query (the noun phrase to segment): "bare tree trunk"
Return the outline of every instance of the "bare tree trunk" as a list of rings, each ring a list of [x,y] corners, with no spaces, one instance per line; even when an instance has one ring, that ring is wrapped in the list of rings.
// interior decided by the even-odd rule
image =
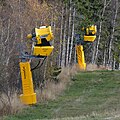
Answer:
[[[19,19],[18,21],[19,21],[20,34],[20,38],[21,44],[24,40],[23,39],[24,34],[24,30],[22,26],[23,26],[22,19],[21,11],[22,7],[21,9],[21,2],[23,1],[19,0],[19,14],[18,12],[19,16],[18,15]]]
[[[59,67],[61,67],[62,54],[62,45],[63,39],[62,41],[63,31],[63,19],[64,11],[64,7],[62,5],[62,12],[61,21],[61,25],[60,38],[60,43],[59,56]]]
[[[69,63],[69,55],[70,43],[71,29],[71,11],[72,13],[71,9],[72,11],[71,0],[69,0],[70,7],[69,10],[69,20],[68,25],[69,23],[68,28],[68,32],[67,45],[66,58],[66,65],[70,64]]]
[[[93,54],[92,62],[92,63],[96,63],[98,55],[98,50],[100,42],[102,29],[102,21],[101,19],[99,26],[99,34],[96,46],[96,50],[95,49],[94,49],[93,53],[95,53],[95,57]],[[105,12],[106,6],[107,8],[106,4],[106,0],[104,0],[104,5],[102,13],[101,18],[103,18]],[[96,51],[96,53],[94,52]]]
[[[106,64],[106,44],[105,47],[103,55],[103,66],[107,65]]]
[[[3,22],[1,22],[1,42],[0,40],[1,44],[1,50],[0,55],[1,53],[0,57],[1,55],[0,59],[2,63],[2,65],[5,65],[5,51],[6,47],[4,45],[4,34],[5,30],[4,32]]]
[[[6,57],[6,61],[5,59],[6,63],[6,66],[8,66],[10,57],[9,52],[10,48],[9,50],[10,46],[9,48],[9,43],[10,31],[10,24],[11,20],[9,18],[8,22],[7,35],[7,37],[4,43],[4,44],[8,43],[8,46],[6,47],[8,54]]]
[[[95,62],[94,58],[95,59],[96,46],[96,40],[93,44],[93,48],[92,55],[92,60],[91,61],[93,65]]]
[[[56,26],[55,25],[53,12],[52,11],[51,20],[51,25],[53,29],[53,33],[55,36],[55,28]],[[52,67],[53,65],[54,58],[53,54],[54,54],[53,51],[51,55],[53,56],[51,62],[50,61]],[[54,42],[54,38],[51,43],[52,43],[53,47],[55,43]],[[54,47],[54,49],[55,49],[55,48]]]
[[[118,70],[120,70],[120,61],[119,62],[118,66]],[[119,54],[119,61],[120,60],[120,55]]]
[[[64,67],[65,67],[65,63],[66,51],[66,37],[67,23],[67,18],[65,18],[64,31],[63,39],[63,43],[62,56],[61,66]],[[67,14],[67,6],[66,4],[66,9],[65,14]]]
[[[45,80],[46,79],[46,75],[47,67],[48,59],[47,57],[44,68],[43,79]]]
[[[114,55],[113,57],[113,64],[112,62],[113,66],[112,64],[112,70],[115,70],[115,65],[116,61]]]
[[[77,55],[76,51],[76,47],[75,45],[74,56],[74,61],[75,65],[77,62],[76,59],[77,61]]]
[[[108,51],[109,51],[108,54],[108,61],[109,67],[112,67],[112,47],[114,36],[115,28],[117,15],[118,13],[118,0],[115,0],[115,14],[113,20],[113,26],[111,35],[110,40]]]
[[[72,30],[72,34],[70,46],[70,50],[69,61],[69,65],[71,63],[72,53],[73,46],[74,36],[74,27],[75,15],[76,11],[74,7],[73,12],[73,21]],[[76,49],[75,52],[76,54]]]

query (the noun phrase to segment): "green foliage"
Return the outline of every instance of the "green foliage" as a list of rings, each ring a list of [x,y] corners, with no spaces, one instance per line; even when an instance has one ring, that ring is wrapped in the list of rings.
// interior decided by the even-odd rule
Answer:
[[[83,27],[88,27],[90,25],[94,24],[99,20],[101,19],[99,16],[101,12],[102,6],[103,8],[103,2],[102,4],[101,0],[72,0],[72,4],[71,2],[72,6],[74,6],[76,9],[76,20],[75,25],[76,23],[76,28],[74,28],[79,30]],[[69,4],[69,0],[64,0],[65,3]]]
[[[82,21],[80,19],[82,26],[88,27],[86,26],[93,24],[99,20],[99,12],[102,7],[102,3],[101,0],[93,0],[95,1],[91,0],[93,1],[87,0],[74,0],[76,9],[79,13],[79,14],[84,16],[84,20],[83,18]]]
[[[51,81],[55,82],[56,83],[60,82],[59,81],[58,75],[61,73],[61,68],[59,68],[55,67],[52,71],[51,76]]]

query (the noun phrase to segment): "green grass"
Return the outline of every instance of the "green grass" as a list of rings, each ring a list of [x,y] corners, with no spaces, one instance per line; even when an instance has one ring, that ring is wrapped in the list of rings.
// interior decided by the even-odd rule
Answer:
[[[47,101],[43,103],[39,103],[36,105],[29,108],[27,108],[21,113],[11,116],[9,116],[5,117],[5,120],[33,120],[48,119],[61,118],[65,118],[67,119],[62,119],[65,120],[101,120],[111,118],[111,120],[120,120],[120,115],[119,117],[120,111],[120,72],[118,71],[95,71],[93,72],[81,72],[72,78],[72,85],[68,86],[68,88],[60,95],[59,95],[57,99],[53,101]],[[71,118],[67,118],[65,117],[69,117]],[[59,120],[61,119],[57,119],[55,120]]]

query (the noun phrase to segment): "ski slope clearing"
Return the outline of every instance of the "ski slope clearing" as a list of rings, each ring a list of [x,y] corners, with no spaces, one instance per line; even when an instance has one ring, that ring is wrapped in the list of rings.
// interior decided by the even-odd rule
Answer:
[[[71,83],[62,94],[59,95],[55,100],[45,101],[42,103],[38,103],[37,105],[27,108],[23,111],[20,113],[13,116],[9,116],[5,117],[5,120],[42,120],[40,119],[47,120],[47,119],[54,120],[120,120],[120,71],[88,71],[86,72],[80,72],[71,79]]]

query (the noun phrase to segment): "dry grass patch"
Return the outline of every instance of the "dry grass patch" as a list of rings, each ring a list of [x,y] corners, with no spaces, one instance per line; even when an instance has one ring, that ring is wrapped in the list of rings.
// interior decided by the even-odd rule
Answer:
[[[112,70],[109,66],[105,66],[101,65],[99,66],[95,64],[87,64],[87,66],[86,70],[89,71],[102,70]]]
[[[87,71],[91,71],[98,70],[98,66],[95,64],[87,64],[87,68],[86,69]]]
[[[19,111],[21,111],[24,107],[25,106],[21,103],[19,98],[17,94],[15,93],[11,95],[1,94],[0,99],[0,114],[1,116],[4,115],[14,114],[18,112]]]
[[[48,81],[45,86],[45,87],[42,92],[41,92],[40,88],[39,90],[36,90],[37,96],[38,101],[51,100],[52,100],[56,99],[56,95],[57,97],[61,92],[65,90],[67,85],[70,84],[70,80],[72,76],[73,76],[79,71],[80,71],[78,64],[75,64],[75,65],[68,67],[63,68],[61,72],[57,77],[59,80],[59,81],[60,82],[56,83],[52,81]]]

